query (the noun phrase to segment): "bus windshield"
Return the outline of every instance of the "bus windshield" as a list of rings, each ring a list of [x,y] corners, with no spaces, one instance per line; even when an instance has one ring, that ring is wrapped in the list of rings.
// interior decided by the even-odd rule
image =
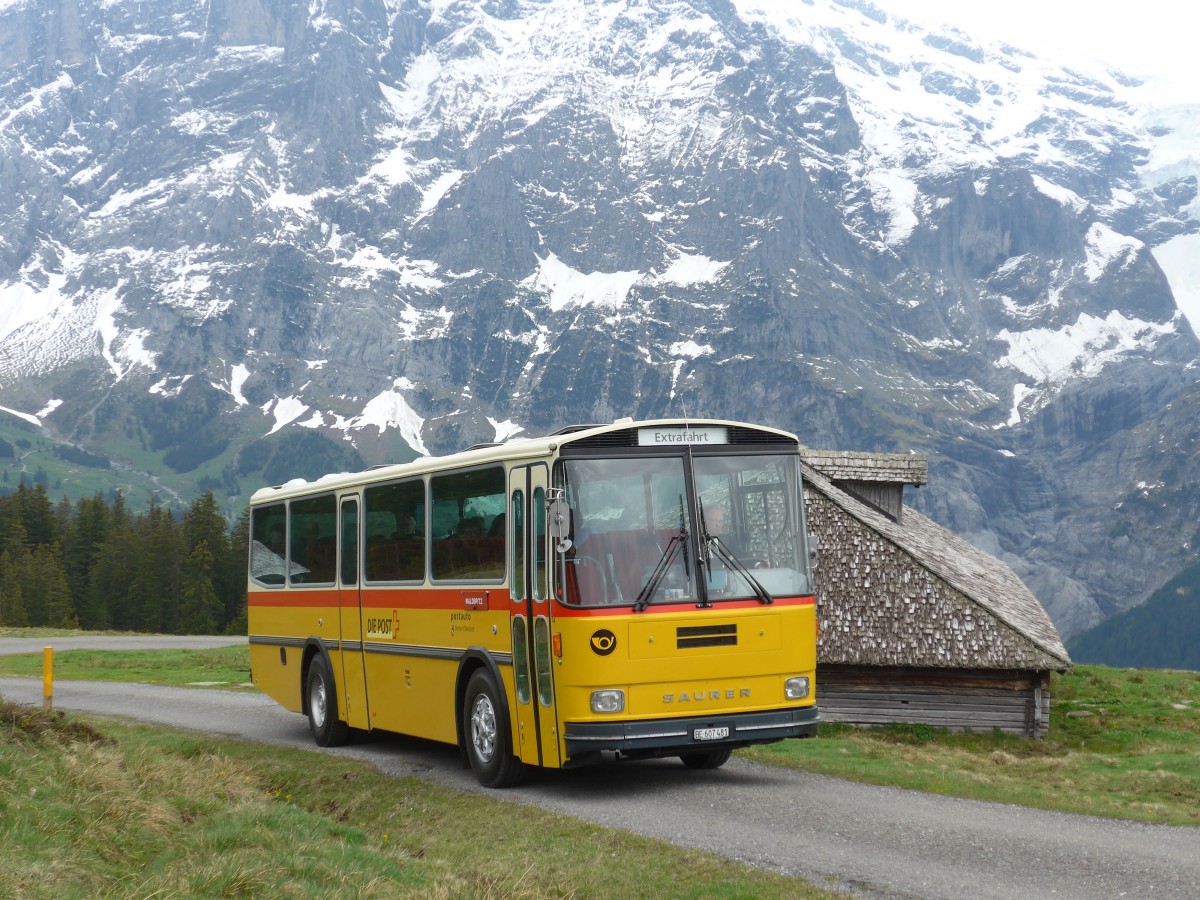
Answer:
[[[769,603],[773,596],[793,596],[810,593],[798,463],[794,454],[695,456],[565,459],[560,470],[560,485],[573,516],[570,545],[561,556],[566,602],[585,606],[685,602],[709,603],[718,600],[756,598]]]

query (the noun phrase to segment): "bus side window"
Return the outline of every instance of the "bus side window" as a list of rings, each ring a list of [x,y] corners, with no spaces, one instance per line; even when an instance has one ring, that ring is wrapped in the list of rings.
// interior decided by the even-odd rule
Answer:
[[[534,521],[534,538],[533,555],[535,576],[534,581],[534,597],[538,600],[544,600],[548,598],[548,575],[546,553],[546,499],[544,489],[539,486],[533,490],[532,510]]]
[[[510,595],[513,600],[519,601],[525,599],[525,542],[524,519],[524,492],[518,489],[513,492],[512,499],[513,537],[510,562],[513,575],[511,584]]]
[[[489,535],[488,526],[505,511],[506,498],[504,469],[499,466],[446,473],[431,478],[431,506],[437,519],[431,547],[431,569],[434,580],[479,581],[501,581],[505,575],[504,537]]]
[[[332,493],[311,498],[294,500],[289,506],[290,567],[288,571],[290,584],[331,584],[335,581],[336,561],[336,499]]]
[[[286,564],[286,509],[283,503],[253,508],[251,516],[251,535],[250,574],[255,581],[267,585],[281,585],[285,582]]]
[[[393,581],[420,581],[425,575],[425,484],[420,478],[405,481],[367,487],[364,493],[364,513],[366,540],[364,576],[368,582]]]
[[[358,505],[355,499],[347,499],[342,502],[342,551],[340,577],[342,585],[355,585],[358,579]]]

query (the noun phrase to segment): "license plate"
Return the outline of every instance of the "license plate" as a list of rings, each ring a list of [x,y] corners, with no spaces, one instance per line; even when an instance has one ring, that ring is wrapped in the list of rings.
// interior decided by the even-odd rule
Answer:
[[[697,728],[693,730],[693,739],[696,741],[710,741],[723,739],[729,737],[729,726],[721,727]]]

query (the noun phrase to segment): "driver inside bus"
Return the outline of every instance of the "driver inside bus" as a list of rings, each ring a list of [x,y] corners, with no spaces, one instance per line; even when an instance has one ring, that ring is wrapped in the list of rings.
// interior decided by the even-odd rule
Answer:
[[[742,546],[734,533],[726,534],[726,518],[724,508],[713,504],[705,506],[703,511],[704,519],[703,523],[708,538],[715,538],[719,539],[720,546],[731,556],[740,561],[746,560],[752,568],[761,568],[763,564],[761,560],[755,557]]]
[[[704,508],[704,518],[703,522],[708,538],[720,538],[721,543],[732,555],[741,556],[740,547],[736,547],[736,543],[732,536],[725,536],[725,513],[722,507],[714,505],[709,505]]]

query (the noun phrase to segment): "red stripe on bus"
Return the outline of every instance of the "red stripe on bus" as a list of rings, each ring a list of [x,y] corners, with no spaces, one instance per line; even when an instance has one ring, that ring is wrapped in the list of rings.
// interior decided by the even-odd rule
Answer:
[[[527,601],[511,599],[506,588],[370,588],[362,590],[362,609],[446,610],[451,611],[471,610],[484,611],[480,605],[467,602],[469,598],[487,594],[487,611],[524,611]],[[357,606],[357,589],[347,589],[341,592],[343,599],[339,605],[339,591],[335,589],[252,592],[247,597],[249,606],[268,608],[325,608],[343,606]],[[567,618],[586,618],[630,615],[630,606],[576,607],[555,603],[552,615]],[[764,606],[758,599],[749,598],[744,600],[722,601],[708,608],[716,612],[756,609]],[[682,603],[652,603],[639,615],[696,610],[696,604],[693,600]],[[803,607],[815,605],[815,597],[809,596],[774,598],[775,607]]]

